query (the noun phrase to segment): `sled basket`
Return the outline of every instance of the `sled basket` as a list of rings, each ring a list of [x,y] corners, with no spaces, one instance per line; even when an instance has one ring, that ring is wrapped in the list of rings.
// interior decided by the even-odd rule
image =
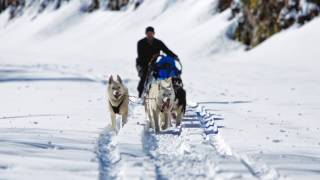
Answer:
[[[182,67],[179,61],[178,61],[174,58],[170,56],[166,56],[160,55],[156,60],[154,64],[153,70],[155,75],[156,79],[163,80],[172,77],[179,77],[181,74],[181,67]],[[179,70],[175,62],[178,62],[180,67],[180,69]]]

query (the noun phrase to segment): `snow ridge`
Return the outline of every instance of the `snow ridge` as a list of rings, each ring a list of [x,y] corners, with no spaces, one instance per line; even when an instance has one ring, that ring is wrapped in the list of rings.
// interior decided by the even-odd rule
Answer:
[[[197,107],[197,112],[198,116],[200,116],[202,120],[201,121],[204,125],[207,138],[221,156],[231,156],[238,160],[249,170],[252,175],[260,179],[271,180],[281,179],[280,178],[280,176],[276,170],[270,167],[266,164],[263,162],[254,160],[253,158],[248,155],[244,153],[238,153],[232,150],[230,146],[224,141],[223,137],[219,134],[218,133],[218,127],[214,122],[214,114],[212,114],[203,106],[194,106]],[[207,132],[212,132],[211,134],[207,134]]]

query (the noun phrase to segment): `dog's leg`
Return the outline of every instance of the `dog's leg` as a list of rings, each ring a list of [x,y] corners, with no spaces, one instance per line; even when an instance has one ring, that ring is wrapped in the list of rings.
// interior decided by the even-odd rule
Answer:
[[[148,114],[149,123],[149,127],[151,127],[154,131],[155,129],[155,125],[154,120],[152,116],[151,110],[148,110],[147,114]]]
[[[128,113],[128,111],[125,111],[122,116],[122,127],[127,123]]]
[[[163,113],[160,113],[160,119],[161,129],[164,130],[167,128],[167,124],[166,120],[165,113],[161,112]]]
[[[111,114],[111,121],[113,130],[117,131],[116,130],[116,114],[112,113]]]
[[[171,113],[169,112],[164,114],[166,115],[165,116],[166,128],[170,128],[172,126],[171,121]]]
[[[182,117],[183,113],[182,111],[182,107],[180,106],[177,110],[176,122],[176,126],[180,126],[181,124]]]
[[[168,127],[172,127],[171,118],[172,117],[170,112],[168,113],[166,113],[166,122],[167,120]]]
[[[155,129],[154,122],[153,121],[152,114],[150,108],[147,107],[149,107],[149,103],[147,101],[144,106],[145,106],[145,113],[147,114],[148,120],[147,130],[149,130],[149,128]]]
[[[169,127],[171,127],[171,121],[169,117],[170,117],[169,114],[170,113],[161,113],[160,116],[162,124],[161,122],[162,127],[161,125],[162,130],[164,130],[168,128]]]
[[[156,135],[157,134],[160,132],[159,121],[159,112],[158,114],[156,110],[152,110],[153,115],[153,119],[155,128]]]
[[[177,127],[181,125],[182,115],[182,113],[180,112],[177,113],[176,121],[176,125]]]
[[[155,130],[155,122],[154,118],[150,115],[149,120],[150,127],[154,130]]]

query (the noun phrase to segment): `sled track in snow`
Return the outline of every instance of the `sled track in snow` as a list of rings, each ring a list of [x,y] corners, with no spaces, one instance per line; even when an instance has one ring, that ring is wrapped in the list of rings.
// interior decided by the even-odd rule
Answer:
[[[219,129],[215,121],[223,119],[221,116],[213,114],[207,111],[205,107],[197,105],[187,107],[187,111],[182,123],[181,129],[176,128],[172,128],[157,135],[145,130],[145,120],[144,109],[142,106],[132,105],[128,123],[120,132],[117,136],[113,136],[107,129],[102,133],[99,139],[97,151],[100,167],[100,180],[107,179],[127,178],[134,179],[219,179],[279,179],[279,173],[262,162],[258,162],[245,154],[241,154],[234,152],[224,141],[220,134],[218,133]]]

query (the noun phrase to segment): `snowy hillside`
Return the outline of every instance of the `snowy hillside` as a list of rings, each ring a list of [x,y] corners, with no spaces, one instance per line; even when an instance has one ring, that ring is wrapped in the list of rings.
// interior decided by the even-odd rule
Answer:
[[[9,10],[0,13],[0,179],[165,179],[320,179],[320,124],[318,120],[320,116],[320,52],[317,45],[320,40],[320,19],[316,18],[302,27],[294,26],[273,36],[250,51],[244,51],[245,46],[226,37],[236,20],[228,20],[231,14],[231,9],[218,13],[217,6],[218,0],[183,0],[179,1],[165,0],[146,0],[135,11],[132,7],[122,11],[97,10],[91,13],[82,12],[84,1],[75,0],[63,4],[58,10],[46,9],[40,14],[30,6],[20,17],[8,21],[10,14]],[[165,42],[168,47],[178,54],[183,64],[183,79],[187,92],[188,106],[181,130],[174,130],[158,135],[148,132],[145,128],[146,117],[142,106],[131,101],[128,124],[116,135],[109,129],[110,119],[107,109],[106,90],[107,77],[112,74],[119,74],[125,81],[131,95],[136,96],[138,79],[135,67],[136,49],[136,42],[143,37],[145,27],[150,25],[155,27],[157,37]]]

